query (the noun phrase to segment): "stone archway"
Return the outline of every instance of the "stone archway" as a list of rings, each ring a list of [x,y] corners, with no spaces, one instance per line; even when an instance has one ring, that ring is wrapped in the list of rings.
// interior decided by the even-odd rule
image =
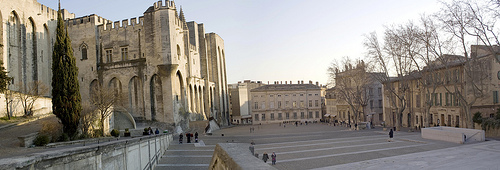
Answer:
[[[161,114],[166,115],[162,112],[164,112],[163,107],[163,99],[162,84],[161,80],[157,75],[153,75],[151,79],[150,86],[151,107],[151,119],[154,120],[158,120],[158,114]]]
[[[185,88],[184,84],[183,77],[180,71],[177,71],[176,76],[174,89],[174,93],[173,94],[175,97],[176,102],[177,102],[182,105],[183,108],[186,109],[185,97],[186,91],[185,93]]]
[[[147,119],[145,114],[143,111],[143,103],[142,82],[139,77],[135,76],[133,76],[130,80],[128,86],[128,98],[129,108],[132,112],[133,115],[137,115],[137,116],[141,115],[144,119]]]
[[[36,26],[32,17],[28,17],[28,22],[26,25],[26,36],[25,34],[26,40],[26,69],[25,74],[31,74],[30,79],[31,77],[31,81],[27,81],[26,83],[28,83],[32,81],[38,81],[38,64],[37,45]]]
[[[7,24],[7,39],[6,43],[7,53],[7,60],[6,64],[9,72],[11,76],[14,80],[12,81],[16,84],[23,84],[23,66],[22,68],[23,62],[21,52],[21,23],[19,18],[16,12],[12,11],[9,16]]]

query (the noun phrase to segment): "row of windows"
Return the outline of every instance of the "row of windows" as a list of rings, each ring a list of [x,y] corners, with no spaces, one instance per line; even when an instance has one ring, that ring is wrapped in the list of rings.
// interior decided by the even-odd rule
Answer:
[[[293,108],[297,108],[297,101],[295,101],[291,102],[292,105],[290,106],[290,101],[285,101],[285,103],[284,108],[288,108],[292,107]],[[254,102],[254,109],[264,109],[266,108],[266,104],[265,102],[261,102],[260,108],[259,106],[259,102]],[[283,108],[282,101],[278,101],[277,104],[277,108]],[[319,100],[314,100],[314,107],[319,107]],[[276,102],[269,102],[269,108],[273,109],[274,107],[274,103]],[[309,100],[308,107],[313,107],[313,100]],[[300,107],[304,107],[304,101],[300,101]]]
[[[287,120],[290,119],[291,114],[287,112],[285,115],[284,119],[283,119],[283,115],[282,113],[278,113],[277,116],[279,117],[275,118],[275,113],[265,114],[266,113],[260,114],[254,114],[254,121],[259,121],[259,115],[261,121],[265,121],[267,120],[266,115],[269,115],[269,120]],[[300,112],[300,119],[307,119],[320,118],[320,116],[319,111],[315,111],[314,115],[313,116],[313,112],[308,112],[308,114],[306,118],[305,112]],[[293,112],[292,119],[298,119],[298,114],[297,112]]]
[[[460,104],[458,96],[457,95],[459,94],[451,93],[445,93],[445,101],[444,106],[460,106]],[[443,93],[432,93],[430,97],[431,105],[432,106],[443,106],[442,100],[443,98]],[[418,102],[417,105],[419,105]]]
[[[105,50],[106,62],[109,63],[113,62],[113,50],[111,49],[107,49]],[[128,48],[126,47],[122,47],[121,50],[121,59],[122,61],[126,61],[129,60],[128,53]],[[86,48],[85,50],[85,59],[86,57]],[[82,59],[83,57],[83,49],[82,51]]]
[[[447,119],[445,121],[445,117],[446,118],[444,114],[441,114],[441,119],[436,115],[437,116],[432,116],[435,114],[430,114],[430,124],[434,124],[435,123],[441,125],[451,126],[456,125],[454,126],[459,126],[460,121],[459,123],[460,118],[457,114],[457,116],[455,116],[455,121],[452,120],[452,115],[447,115]],[[419,124],[419,118],[420,117],[416,116],[416,124]],[[437,120],[434,120],[435,119]]]
[[[293,96],[297,96],[297,94],[287,94],[281,95],[283,94],[279,94],[275,95],[278,97],[282,97],[283,96],[288,97],[289,95]],[[272,98],[274,97],[274,94],[270,94],[269,97]],[[258,95],[254,95],[254,98],[258,98],[260,96]],[[300,96],[304,96],[304,94],[302,93],[300,94],[298,95]],[[319,94],[315,94],[313,95],[315,96],[319,96]],[[265,95],[260,95],[261,98],[265,97],[263,96]],[[312,96],[313,94],[308,94],[308,96]]]
[[[374,107],[374,101],[372,100],[370,100],[369,103],[371,109],[375,108]],[[379,100],[378,101],[378,108],[382,108],[382,104],[383,106],[382,101],[381,99]]]

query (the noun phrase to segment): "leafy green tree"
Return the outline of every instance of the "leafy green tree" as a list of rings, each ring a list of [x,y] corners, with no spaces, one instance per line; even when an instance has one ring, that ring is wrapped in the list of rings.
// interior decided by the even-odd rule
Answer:
[[[76,137],[79,124],[79,117],[82,109],[81,102],[81,98],[79,90],[79,85],[77,77],[78,75],[78,69],[76,66],[75,59],[73,55],[73,51],[71,45],[71,41],[65,28],[63,19],[61,15],[61,11],[59,6],[56,34],[56,41],[54,45],[53,56],[52,71],[53,75],[52,80],[52,96],[53,112],[60,120],[63,125],[64,133],[65,133],[72,138]]]

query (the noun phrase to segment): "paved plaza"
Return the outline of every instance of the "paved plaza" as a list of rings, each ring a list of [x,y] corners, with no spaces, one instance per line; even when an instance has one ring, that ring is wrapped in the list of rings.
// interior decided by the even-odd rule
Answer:
[[[387,142],[388,137],[387,132],[379,128],[368,130],[351,131],[345,127],[333,126],[318,123],[318,124],[301,125],[297,126],[288,123],[285,127],[274,124],[255,126],[238,126],[215,131],[212,136],[200,135],[201,144],[187,144],[184,136],[184,144],[179,144],[175,142],[170,147],[159,163],[156,169],[207,169],[209,165],[216,143],[224,142],[245,143],[256,142],[255,151],[261,159],[264,151],[270,155],[274,151],[277,155],[277,164],[273,166],[279,169],[388,169],[436,169],[434,167],[462,169],[500,169],[500,158],[500,142],[494,140],[485,142],[466,144],[458,144],[440,141],[422,139],[419,132],[409,132],[405,130],[395,132],[395,142]],[[250,134],[250,127],[254,127],[255,131]],[[178,141],[178,137],[174,137],[174,141]]]

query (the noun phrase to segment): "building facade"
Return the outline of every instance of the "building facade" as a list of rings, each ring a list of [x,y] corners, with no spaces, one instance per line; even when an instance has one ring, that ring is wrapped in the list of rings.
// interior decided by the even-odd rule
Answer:
[[[252,124],[252,117],[250,113],[250,105],[251,99],[250,90],[265,85],[260,81],[256,81],[244,80],[243,82],[239,82],[235,84],[228,84],[230,96],[230,114],[232,124]]]
[[[497,47],[477,46],[475,45],[471,47],[473,60],[467,60],[462,56],[445,55],[428,66],[420,72],[416,72],[402,78],[397,78],[393,79],[389,82],[391,87],[409,87],[405,91],[405,103],[406,108],[402,112],[401,116],[397,115],[401,101],[389,92],[387,84],[384,84],[384,120],[388,126],[396,126],[399,118],[403,127],[420,128],[438,126],[445,126],[467,128],[474,128],[467,125],[472,119],[473,114],[477,112],[482,113],[483,117],[491,117],[496,111],[499,106],[498,95],[500,79],[500,56],[496,55],[500,49]],[[465,109],[470,109],[468,114]]]
[[[335,87],[331,88],[326,91],[326,104],[327,116],[329,116],[331,120],[335,120],[347,123],[370,122],[374,124],[380,124],[383,120],[383,103],[382,96],[383,98],[382,84],[379,78],[384,75],[380,73],[366,72],[365,65],[362,61],[356,66],[346,66],[344,71],[337,70],[335,74]],[[355,116],[356,113],[360,115]]]
[[[311,82],[308,84],[298,83],[300,84],[293,84],[279,84],[278,83],[262,86],[251,90],[251,101],[250,103],[251,113],[253,120],[253,124],[262,124],[277,123],[287,121],[293,121],[306,122],[318,121],[322,118],[321,107],[321,99],[322,99],[320,86],[316,83],[316,85]]]
[[[95,14],[75,18],[74,14],[65,12],[67,29],[71,40],[77,66],[79,70],[80,90],[83,102],[89,99],[92,88],[99,85],[119,92],[125,96],[125,103],[119,112],[130,115],[136,120],[140,120],[164,122],[171,128],[186,128],[189,121],[200,120],[206,120],[212,117],[222,125],[229,125],[229,108],[225,61],[225,50],[223,38],[214,33],[205,33],[204,25],[193,21],[189,22],[185,19],[183,11],[176,8],[174,1],[156,1],[144,12],[144,16],[127,20],[112,22]],[[20,2],[2,3],[0,14],[2,23],[0,40],[5,46],[1,48],[0,53],[14,81],[26,83],[33,80],[41,80],[50,87],[52,46],[54,42],[57,11],[48,8],[32,0],[21,0]]]

